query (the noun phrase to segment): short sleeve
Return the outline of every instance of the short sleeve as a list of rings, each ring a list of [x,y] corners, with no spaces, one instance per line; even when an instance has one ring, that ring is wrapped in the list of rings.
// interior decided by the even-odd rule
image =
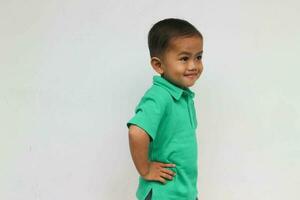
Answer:
[[[165,114],[166,108],[166,103],[164,99],[158,95],[154,96],[155,95],[144,95],[135,109],[135,114],[127,123],[127,125],[128,129],[130,125],[133,124],[143,129],[150,136],[152,140],[155,140],[157,133],[158,128],[162,119]]]

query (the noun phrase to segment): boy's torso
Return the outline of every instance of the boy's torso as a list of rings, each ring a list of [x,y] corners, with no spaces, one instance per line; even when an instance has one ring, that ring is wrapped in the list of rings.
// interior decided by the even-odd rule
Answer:
[[[144,199],[150,190],[152,188],[152,200],[162,200],[166,199],[183,200],[196,199],[197,193],[197,179],[198,175],[197,168],[197,159],[198,155],[196,131],[197,126],[197,122],[193,99],[194,93],[190,90],[184,90],[172,84],[162,77],[160,76],[153,76],[153,85],[149,88],[145,94],[160,95],[160,98],[166,98],[167,103],[167,107],[158,127],[155,139],[150,143],[148,156],[151,161],[176,164],[176,167],[168,168],[176,173],[172,180],[166,179],[166,185],[156,181],[149,181],[145,180],[141,177],[139,177],[139,186],[136,194],[139,199]]]

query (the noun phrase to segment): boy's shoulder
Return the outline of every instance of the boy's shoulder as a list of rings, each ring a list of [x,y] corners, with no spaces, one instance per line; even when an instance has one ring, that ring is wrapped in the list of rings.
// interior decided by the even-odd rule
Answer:
[[[145,98],[149,97],[147,98],[153,98],[159,101],[162,101],[168,103],[166,102],[171,102],[169,101],[173,99],[172,98],[169,92],[165,89],[157,85],[154,85],[154,83],[151,87],[146,90],[143,97]]]

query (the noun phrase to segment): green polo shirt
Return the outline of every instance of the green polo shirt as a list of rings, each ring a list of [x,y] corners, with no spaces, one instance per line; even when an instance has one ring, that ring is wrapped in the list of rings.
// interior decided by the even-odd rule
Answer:
[[[156,181],[148,181],[139,176],[139,184],[136,193],[137,200],[144,200],[152,188],[152,200],[195,200],[198,194],[197,185],[198,170],[197,165],[198,150],[196,135],[197,122],[193,99],[195,95],[189,88],[182,89],[159,75],[153,76],[153,85],[146,91],[135,109],[135,114],[127,123],[127,127],[133,124],[143,129],[150,137],[150,141],[148,155],[149,160],[159,162],[176,164],[176,167],[167,168],[177,173],[172,180],[166,179],[166,184]]]

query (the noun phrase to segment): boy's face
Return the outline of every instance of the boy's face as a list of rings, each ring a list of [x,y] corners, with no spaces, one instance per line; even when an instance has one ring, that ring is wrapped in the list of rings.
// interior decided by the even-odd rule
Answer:
[[[200,76],[203,70],[202,58],[203,46],[203,42],[201,38],[197,36],[191,37],[181,37],[171,40],[169,45],[162,59],[155,57],[151,57],[151,63],[156,72],[163,75],[163,77],[178,86],[184,89],[189,87],[193,85]]]

